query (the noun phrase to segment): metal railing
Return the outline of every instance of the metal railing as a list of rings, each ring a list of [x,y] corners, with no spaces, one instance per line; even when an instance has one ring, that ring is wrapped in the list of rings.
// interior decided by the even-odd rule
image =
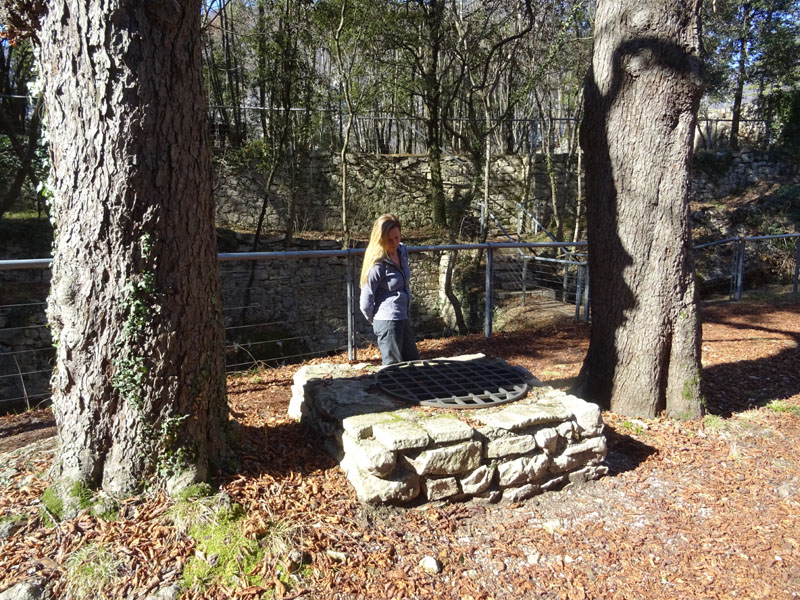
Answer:
[[[772,251],[763,248],[750,251],[750,265],[769,263],[771,257],[776,259],[769,265],[771,271],[776,272],[778,280],[792,281],[793,294],[798,294],[798,283],[800,279],[800,233],[742,237],[733,237],[695,245],[695,264],[704,259],[704,268],[700,270],[708,274],[699,284],[713,290],[727,284],[730,300],[741,300],[747,274],[746,265],[748,264],[747,251],[748,244],[759,246],[765,242],[773,246]],[[794,265],[788,260],[789,240],[795,240]],[[699,251],[713,249],[714,254],[710,257],[700,255]],[[782,241],[787,245],[783,248],[776,248],[775,244]],[[775,250],[783,251],[776,254]],[[758,269],[762,274],[764,269]],[[728,269],[724,267],[728,262]]]
[[[358,349],[372,342],[371,328],[359,314],[357,275],[364,249],[284,252],[231,253],[219,255],[223,292],[226,335],[226,362],[229,372],[247,370],[256,365],[292,362],[346,350],[353,361]],[[485,271],[461,288],[473,296],[482,287],[483,298],[473,298],[486,338],[493,335],[496,301],[503,301],[505,292],[548,295],[555,300],[575,303],[575,318],[589,319],[590,298],[585,255],[576,252],[587,247],[586,242],[511,242],[408,247],[416,257],[412,262],[416,330],[426,336],[442,335],[446,328],[435,315],[444,311],[436,298],[425,297],[439,292],[442,254],[457,254],[466,263],[480,264]],[[3,292],[0,307],[0,407],[10,404],[33,405],[49,399],[49,380],[54,354],[44,313],[52,259],[0,260],[0,275]],[[757,272],[747,265],[769,267],[782,284],[790,282],[796,295],[800,278],[800,233],[730,238],[694,246],[697,260],[714,260],[716,286],[728,286],[731,300],[741,299],[745,285],[756,283]],[[508,264],[520,260],[520,251],[537,250],[537,254],[524,254],[525,278],[509,276]],[[570,281],[569,293],[563,293],[565,278]]]
[[[373,342],[371,329],[358,310],[358,274],[364,249],[281,252],[225,253],[218,255],[222,282],[226,337],[226,364],[229,372],[248,370],[256,365],[292,362],[346,350],[350,359],[356,360],[357,349]],[[49,397],[49,380],[54,354],[45,315],[45,304],[52,258],[0,261],[0,273],[6,293],[2,296],[18,299],[0,305],[0,404],[36,405]],[[507,292],[508,279],[503,279],[507,253],[525,248],[549,250],[574,247],[572,243],[542,243],[510,242],[408,247],[418,257],[412,261],[415,320],[419,334],[437,337],[454,329],[436,315],[442,312],[441,300],[431,297],[438,283],[442,253],[461,253],[463,266],[474,261],[476,253],[484,253],[479,263],[485,270],[483,295],[473,299],[474,312],[483,319],[483,332],[488,338],[492,335],[496,300],[495,283]],[[572,290],[569,299],[575,299],[578,309],[586,300],[587,294],[581,274],[580,290]],[[530,260],[561,267],[558,260],[530,255]],[[540,282],[541,288],[556,287],[558,280]],[[475,293],[474,281],[464,287],[470,295]],[[38,277],[39,286],[29,285],[30,280]],[[552,297],[563,301],[567,298],[553,292]]]

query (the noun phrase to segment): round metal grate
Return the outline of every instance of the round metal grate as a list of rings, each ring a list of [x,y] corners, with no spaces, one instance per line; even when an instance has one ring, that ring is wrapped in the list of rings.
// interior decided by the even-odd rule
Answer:
[[[415,404],[451,408],[480,408],[517,400],[527,392],[528,386],[522,374],[502,363],[486,359],[463,361],[439,359],[411,361],[388,366],[377,373],[377,385],[386,393]]]

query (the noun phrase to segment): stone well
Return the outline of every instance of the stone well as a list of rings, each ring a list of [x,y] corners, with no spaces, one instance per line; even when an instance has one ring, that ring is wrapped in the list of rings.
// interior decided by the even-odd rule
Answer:
[[[607,467],[601,464],[607,453],[600,408],[573,396],[545,385],[521,367],[512,367],[523,373],[530,387],[526,396],[510,403],[479,409],[442,409],[410,405],[387,395],[378,388],[374,375],[381,368],[365,364],[349,365],[318,364],[302,366],[295,375],[289,416],[302,422],[322,438],[325,448],[340,464],[360,499],[365,502],[400,504],[413,501],[420,496],[429,501],[474,499],[480,501],[521,500],[550,489],[582,483],[607,474]],[[456,357],[460,360],[486,359],[481,355]]]

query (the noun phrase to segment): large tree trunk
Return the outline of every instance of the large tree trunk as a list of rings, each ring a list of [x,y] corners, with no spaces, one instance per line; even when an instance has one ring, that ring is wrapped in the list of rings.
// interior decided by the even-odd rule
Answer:
[[[598,3],[593,64],[585,88],[585,113],[581,135],[586,162],[586,184],[590,274],[592,289],[592,327],[589,351],[582,368],[578,389],[585,397],[624,415],[652,417],[663,411],[672,416],[692,417],[702,413],[699,386],[699,342],[688,219],[689,174],[693,132],[701,90],[698,55],[698,2],[693,0],[648,2],[632,0],[617,2],[602,0]]]
[[[199,2],[142,3],[129,0],[84,2],[70,1],[50,2],[39,33],[52,166],[53,210],[57,231],[48,314],[58,354],[53,379],[53,402],[60,444],[52,475],[61,494],[76,482],[117,494],[134,491],[156,472],[176,486],[205,477],[222,452],[227,416],[220,292],[214,228],[210,165],[201,72]]]

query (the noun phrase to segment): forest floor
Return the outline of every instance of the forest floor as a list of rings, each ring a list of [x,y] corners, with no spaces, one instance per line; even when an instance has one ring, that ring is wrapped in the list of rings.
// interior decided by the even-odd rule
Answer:
[[[244,510],[236,537],[229,528],[217,550],[187,525],[187,514],[209,519],[216,505],[206,500],[177,501],[156,493],[124,501],[112,519],[84,513],[50,527],[40,499],[47,486],[46,472],[54,449],[52,417],[44,410],[0,419],[0,519],[18,518],[21,528],[0,542],[0,591],[19,581],[42,578],[57,597],[133,598],[189,598],[510,598],[579,599],[796,598],[800,587],[800,305],[774,300],[708,303],[702,307],[704,390],[709,412],[704,418],[681,422],[664,419],[631,419],[605,411],[609,474],[580,488],[550,492],[517,504],[439,503],[400,508],[366,506],[358,502],[341,469],[324,453],[318,440],[286,416],[295,365],[229,379],[229,402],[242,439],[241,467],[214,482]],[[498,333],[488,341],[480,335],[420,342],[423,358],[481,352],[524,366],[549,385],[566,389],[578,371],[588,345],[588,327],[565,316],[543,317],[531,308],[518,310],[515,330]],[[103,555],[108,561],[100,584],[90,576]],[[425,556],[437,560],[438,573],[420,565]],[[369,349],[358,358],[376,362],[377,350]]]

